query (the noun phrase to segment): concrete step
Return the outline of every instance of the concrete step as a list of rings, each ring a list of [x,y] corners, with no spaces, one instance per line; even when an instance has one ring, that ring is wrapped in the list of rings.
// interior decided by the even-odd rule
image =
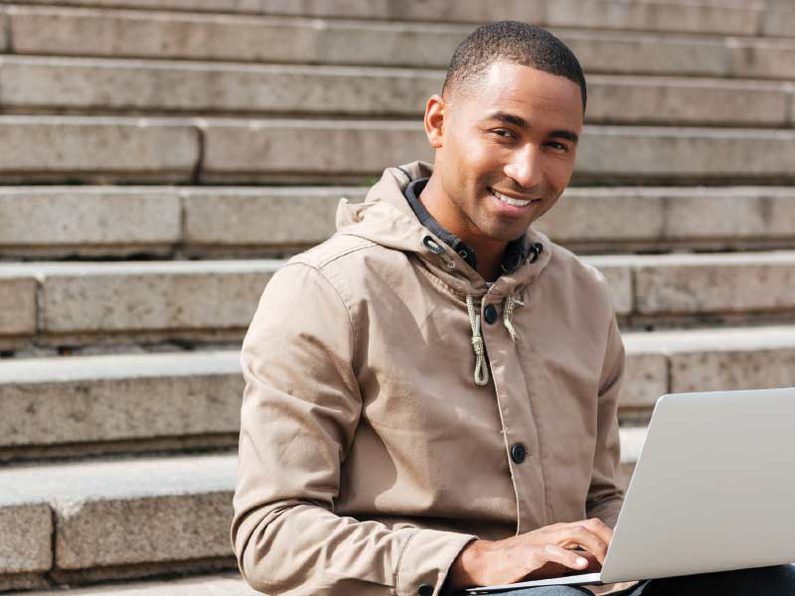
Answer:
[[[56,458],[103,454],[226,448],[236,446],[243,386],[238,350],[107,355],[0,360],[0,401],[6,414],[0,422],[0,460]]]
[[[73,596],[221,596],[261,596],[262,592],[256,592],[249,587],[237,572],[227,572],[208,575],[201,575],[189,578],[157,579],[147,581],[125,582],[121,583],[117,582],[91,587],[69,589],[67,593]],[[25,596],[53,596],[53,591],[25,592]]]
[[[0,401],[4,415],[0,420],[0,461],[126,453],[234,447],[237,443],[243,383],[237,349],[202,352],[133,354],[0,360]],[[627,368],[619,414],[622,421],[637,424],[646,422],[657,397],[670,392],[763,388],[795,385],[795,326],[776,326],[747,328],[654,332],[624,332],[627,353]]]
[[[0,589],[87,583],[105,580],[152,576],[172,572],[231,570],[235,567],[228,535],[232,512],[231,500],[236,478],[236,455],[129,459],[5,467],[0,472],[0,531],[4,537],[2,546],[15,554],[11,560],[0,556]],[[23,534],[14,533],[20,523],[19,511],[27,512],[29,519]]]
[[[622,333],[627,353],[627,374],[621,401],[621,419],[625,422],[647,422],[656,398],[666,393],[786,387],[795,385],[795,325],[740,328],[722,328]]]
[[[205,146],[199,176],[202,183],[247,181],[260,182],[275,180],[304,183],[309,180],[339,180],[353,182],[380,173],[385,164],[405,163],[417,159],[432,160],[432,153],[419,121],[256,120],[212,119],[202,123]],[[588,126],[579,148],[575,180],[581,184],[629,181],[647,183],[661,182],[682,184],[705,183],[732,184],[755,180],[768,184],[795,182],[795,131],[785,130],[593,126]]]
[[[127,459],[123,460],[16,466],[0,469],[0,532],[4,537],[0,554],[11,553],[10,557],[0,556],[0,589],[43,587],[47,585],[76,584],[193,571],[233,570],[235,566],[229,535],[232,512],[232,496],[236,480],[236,455],[214,455]],[[643,428],[621,429],[624,465],[631,469],[643,440]]]
[[[188,121],[161,119],[154,121],[138,118],[32,116],[0,116],[0,143],[16,149],[0,153],[0,180],[28,183],[56,181],[65,182],[127,180],[146,182],[185,182],[191,180],[200,157],[200,132]]]
[[[0,255],[8,257],[120,256],[142,254],[157,256],[258,256],[290,254],[325,240],[334,230],[334,216],[340,196],[362,201],[366,188],[356,187],[227,188],[229,187],[97,187],[0,187]],[[554,209],[537,223],[537,227],[562,244],[582,252],[661,250],[684,248],[720,250],[731,249],[795,248],[795,190],[788,187],[707,188],[569,188]]]
[[[0,180],[9,183],[52,182],[89,183],[126,182],[237,183],[338,181],[360,183],[380,174],[385,166],[433,157],[420,121],[270,119],[183,119],[63,116],[0,116],[0,142],[17,150],[0,154]],[[580,184],[660,183],[669,184],[786,184],[795,182],[795,130],[602,126],[589,125],[580,143],[574,181]]]
[[[789,35],[793,31],[782,27],[775,22],[791,17],[786,5],[751,3],[742,1],[698,3],[673,0],[652,3],[617,0],[538,0],[529,5],[508,0],[499,0],[485,4],[477,0],[458,1],[447,0],[428,3],[415,0],[385,1],[359,0],[343,2],[291,2],[287,0],[223,0],[219,2],[200,0],[62,0],[57,4],[72,6],[105,7],[263,14],[341,18],[444,22],[482,22],[502,19],[527,21],[546,26],[579,27],[602,29],[633,29],[646,31],[699,32],[718,34],[752,35],[756,34]],[[53,4],[45,0],[16,0],[15,4]]]
[[[357,202],[364,199],[365,187],[131,187],[109,186],[85,187],[0,187],[0,256],[7,258],[114,257],[145,255],[152,257],[242,257],[285,256],[321,242],[334,233],[334,218],[340,196]],[[727,250],[785,248],[795,249],[795,190],[791,187],[753,187],[683,188],[589,187],[568,189],[556,206],[535,225],[558,242],[581,253],[681,250]]]
[[[97,263],[12,263],[0,265],[0,296],[9,296],[12,308],[0,312],[0,346],[19,345],[33,341],[40,345],[86,345],[118,341],[123,338],[134,343],[160,342],[170,340],[209,343],[239,341],[252,316],[261,293],[270,276],[283,261],[188,261]]]
[[[7,112],[27,113],[44,111],[150,113],[230,114],[333,115],[368,117],[397,116],[421,116],[426,99],[441,88],[445,72],[420,69],[294,65],[253,65],[247,64],[124,59],[0,56],[0,106]],[[776,127],[792,127],[795,116],[795,86],[788,83],[740,80],[594,75],[588,78],[589,103],[586,118],[591,123],[671,124]]]
[[[263,17],[248,15],[217,15],[82,8],[12,6],[7,9],[9,52],[19,54],[161,58],[271,62],[446,67],[456,45],[473,29],[473,25],[433,23],[383,22],[331,20],[323,21],[298,17]],[[685,35],[677,28],[677,34],[636,33],[619,31],[594,31],[554,28],[581,59],[584,67],[590,73],[666,74],[791,79],[795,70],[795,41],[784,38],[728,37]]]
[[[171,342],[211,343],[239,341],[252,316],[264,285],[284,261],[274,260],[83,263],[9,263],[0,265],[0,295],[12,306],[0,312],[0,350],[25,350],[37,346],[67,347],[119,343],[148,343]],[[600,269],[608,281],[617,313],[625,327],[637,328],[792,320],[795,309],[795,251],[775,251],[754,253],[679,255],[613,255],[584,257],[586,261]]]

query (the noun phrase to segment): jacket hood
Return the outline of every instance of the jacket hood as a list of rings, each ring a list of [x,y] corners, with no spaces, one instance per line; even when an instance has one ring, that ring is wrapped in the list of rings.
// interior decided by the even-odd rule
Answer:
[[[336,217],[337,234],[357,236],[387,248],[415,254],[425,262],[431,271],[455,290],[466,295],[484,295],[488,288],[484,280],[459,254],[420,223],[404,195],[405,190],[412,181],[431,176],[433,169],[430,163],[419,161],[386,169],[379,180],[368,192],[364,202],[353,204],[344,198],[340,202]],[[551,258],[552,244],[548,238],[531,227],[526,234],[526,240],[533,248],[525,259],[514,271],[501,275],[490,290],[496,294],[514,294],[519,286],[531,282],[547,265]]]

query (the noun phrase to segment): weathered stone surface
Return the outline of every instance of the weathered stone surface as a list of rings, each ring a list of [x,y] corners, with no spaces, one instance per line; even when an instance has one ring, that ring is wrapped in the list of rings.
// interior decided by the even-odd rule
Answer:
[[[535,226],[555,240],[566,244],[575,243],[579,246],[613,246],[620,250],[621,244],[660,245],[682,243],[688,245],[710,245],[721,248],[757,243],[790,242],[795,236],[795,193],[790,187],[725,187],[717,188],[697,187],[673,188],[610,187],[606,188],[568,188],[556,206],[541,218]]]
[[[168,61],[13,56],[0,58],[0,105],[12,108],[50,108],[133,110],[187,110],[218,112],[331,113],[422,115],[426,98],[440,90],[443,77],[442,71],[327,66],[226,64]]]
[[[184,579],[156,580],[152,581],[129,583],[115,583],[111,585],[86,588],[73,588],[69,590],[69,596],[118,596],[122,594],[126,596],[195,596],[199,593],[203,596],[261,596],[260,592],[253,591],[237,573],[226,573],[200,576]],[[52,591],[42,591],[40,592],[30,592],[25,596],[52,596]]]
[[[430,3],[413,0],[357,0],[335,3],[313,0],[298,3],[287,0],[231,0],[215,3],[204,0],[145,0],[136,3],[135,7],[152,9],[224,12],[260,12],[273,15],[377,19],[440,22],[470,22],[477,23],[505,19],[520,20],[550,26],[632,29],[648,31],[697,32],[750,35],[756,34],[759,20],[764,13],[761,6],[667,2],[627,2],[623,0],[549,0],[529,4],[515,0],[497,0],[485,4],[478,0],[440,0]],[[130,5],[129,0],[63,0],[60,5],[109,7],[123,8]],[[19,4],[46,4],[45,0],[22,0]]]
[[[180,241],[180,204],[175,192],[164,189],[160,190],[128,189],[116,187],[80,188],[72,187],[19,187],[0,189],[0,251],[5,247],[41,247],[45,249],[101,245],[172,245]]]
[[[557,30],[555,31],[579,58],[584,70],[589,73],[676,75],[725,76],[729,73],[730,61],[728,48],[723,40],[716,38],[675,37],[667,35],[597,31]]]
[[[366,187],[296,187],[131,188],[103,187],[7,187],[0,191],[0,253],[46,255],[124,255],[143,250],[155,254],[183,246],[192,254],[207,255],[244,249],[264,254],[295,250],[321,242],[333,233],[336,208],[342,196],[356,203],[363,199]],[[788,187],[630,187],[586,188],[569,188],[557,205],[534,225],[558,242],[581,251],[614,251],[685,246],[717,250],[750,247],[795,247],[795,191]],[[180,202],[185,222],[180,221]]]
[[[52,57],[0,56],[0,105],[20,109],[190,110],[206,112],[341,113],[371,116],[390,115],[421,116],[427,98],[440,90],[444,75],[442,71],[390,68],[289,65],[248,65],[193,62]],[[589,77],[588,122],[725,124],[730,125],[786,125],[791,95],[785,84],[702,79],[593,75]]]
[[[346,197],[355,203],[363,200],[364,188],[344,188],[300,187],[295,188],[245,189],[196,189],[182,193],[185,217],[185,243],[189,245],[274,245],[307,245],[319,243],[329,237],[335,230],[335,214],[341,197]]]
[[[70,442],[104,442],[131,439],[143,440],[217,433],[235,434],[239,427],[239,406],[243,388],[237,349],[194,353],[99,356],[0,361],[0,396],[6,415],[0,422],[0,447],[62,446]],[[795,385],[793,361],[795,357],[795,328],[786,326],[676,331],[623,332],[627,355],[626,372],[621,394],[621,416],[648,413],[657,398],[667,392]]]
[[[306,19],[225,15],[210,15],[81,9],[17,7],[9,10],[14,51],[20,54],[39,54],[182,58],[300,63],[372,64],[445,66],[456,45],[473,27],[457,25],[407,25],[396,23],[365,23],[337,21],[320,22]]]
[[[202,176],[207,180],[231,178],[238,180],[308,175],[315,178],[375,175],[387,165],[432,157],[420,121],[250,120],[205,120],[206,152]],[[0,139],[20,149],[0,157],[0,176],[7,178],[24,177],[97,179],[119,177],[125,179],[189,179],[198,156],[197,132],[187,122],[117,118],[48,117],[0,116]],[[793,179],[791,163],[795,162],[795,132],[786,130],[750,130],[589,126],[583,139],[576,172],[581,179],[698,179],[713,180]]]
[[[256,17],[240,15],[212,15],[67,8],[15,7],[9,9],[14,53],[26,54],[84,55],[342,64],[445,66],[457,44],[473,29],[471,24],[324,21],[320,27],[318,21],[293,17]],[[768,76],[772,67],[788,56],[788,49],[769,48],[763,41],[749,40],[742,42],[754,59],[732,57],[733,50],[725,40],[713,37],[693,37],[606,31],[560,30],[559,34],[581,58],[586,71],[593,72],[705,75]],[[602,15],[598,9],[589,14]]]
[[[667,255],[632,258],[635,278],[635,307],[638,313],[647,314],[676,313],[730,313],[791,311],[795,306],[795,253],[783,251],[770,253],[752,254]]]
[[[224,556],[233,554],[228,541],[229,521],[231,517],[231,493],[226,491],[192,495],[154,495],[144,498],[100,499],[68,504],[59,510],[58,527],[56,538],[56,559],[59,569],[78,569],[104,565],[113,565]]]
[[[37,282],[33,275],[19,274],[9,271],[0,271],[0,302],[3,306],[0,310],[0,336],[23,335],[32,335],[36,333],[37,317],[37,309],[36,300]]]
[[[421,159],[431,160],[431,150],[419,122],[306,120],[254,120],[248,121],[215,119],[204,122],[206,151],[202,175],[205,180],[266,180],[347,179],[379,174],[385,166]],[[685,181],[788,180],[795,179],[791,164],[795,162],[795,132],[787,130],[755,130],[653,127],[594,126],[587,127],[579,151],[575,177],[582,181],[644,180]]]
[[[681,392],[785,387],[795,385],[795,326],[758,327],[678,331],[668,331],[649,333],[626,333],[622,335],[629,353],[663,353],[670,363],[670,392]],[[650,400],[646,405],[650,407],[654,404]]]
[[[261,0],[133,0],[59,0],[58,4],[65,6],[78,6],[116,8],[124,8],[132,6],[138,9],[173,10],[184,11],[232,12],[253,13],[260,12]],[[52,5],[51,0],[23,0],[14,4]]]
[[[0,7],[0,48],[2,48],[2,52],[7,52],[9,49],[9,40],[8,33],[9,31],[8,20],[5,7]]]
[[[620,406],[621,410],[634,409],[647,409],[660,396],[668,392],[668,366],[665,355],[661,352],[637,350],[631,343],[631,334],[624,333],[624,339],[627,349],[624,380],[622,385]]]
[[[602,29],[631,29],[648,31],[695,32],[752,35],[756,33],[763,11],[762,6],[722,6],[706,4],[663,2],[628,2],[624,0],[546,0],[544,24],[548,26],[575,27]]]
[[[795,385],[795,337],[788,349],[764,350],[749,350],[743,346],[736,346],[735,350],[724,349],[719,351],[682,353],[671,356],[672,381],[672,391],[680,392],[733,389],[745,389],[787,387]]]
[[[278,264],[268,261],[219,261],[215,262],[161,262],[101,264],[67,264],[40,268],[44,275],[42,295],[43,331],[47,333],[191,330],[245,328],[250,321],[264,286]]]
[[[158,121],[142,119],[67,117],[60,116],[0,116],[0,144],[17,149],[0,153],[0,177],[7,179],[23,179],[38,178],[46,180],[120,178],[143,179],[155,177],[161,180],[189,180],[198,157],[199,149],[197,131],[188,124],[165,120]]]
[[[791,3],[782,3],[778,7],[768,6],[763,16],[762,31],[763,35],[774,36],[791,37],[795,31],[795,11]]]
[[[16,495],[8,488],[0,489],[0,561],[0,575],[47,571],[52,565],[52,548],[51,544],[52,528],[52,517],[50,507],[38,499]]]
[[[792,97],[785,86],[779,83],[772,83],[702,79],[596,75],[588,76],[588,106],[586,117],[589,122],[640,124],[666,124],[681,123],[735,126],[744,125],[767,126],[785,126],[788,118],[789,103]]]
[[[787,130],[746,130],[730,129],[588,126],[578,149],[578,161],[575,175],[583,179],[601,178],[618,179],[649,177],[656,180],[697,179],[728,181],[749,180],[756,178],[793,179],[792,163],[795,163],[795,132]]]
[[[78,463],[44,466],[21,466],[0,470],[0,491],[13,491],[34,494],[50,503],[56,514],[55,566],[59,569],[84,569],[99,566],[172,561],[231,555],[228,534],[232,511],[231,495],[236,479],[236,456],[221,455],[166,458],[148,458],[92,463]]]
[[[76,8],[20,7],[8,8],[14,53],[25,54],[84,55],[345,64],[445,66],[457,43],[472,29],[472,25],[444,24],[440,18],[433,23],[326,21],[319,26],[318,21],[293,17],[256,17],[240,15],[212,15]],[[671,74],[792,78],[790,66],[793,47],[788,41],[707,37],[702,38],[642,33],[572,30],[559,30],[561,36],[581,58],[588,72]],[[551,26],[573,26],[572,20],[599,21],[598,26],[621,26],[624,20],[660,24],[660,29],[687,31],[688,27],[701,28],[701,23],[717,24],[719,28],[754,29],[758,11],[753,8],[706,7],[638,4],[612,1],[592,3],[582,0],[549,2]],[[476,21],[494,19],[489,5],[481,5],[490,16]],[[666,23],[665,10],[672,18]]]
[[[239,428],[239,411],[243,386],[238,353],[234,351],[192,353],[95,356],[0,361],[0,401],[5,415],[0,419],[0,446],[55,445],[72,442],[89,442],[237,432]]]
[[[795,79],[795,40],[789,39],[768,39],[752,40],[730,39],[728,43],[731,49],[732,64],[731,69],[732,75],[738,77],[753,77],[790,80]]]
[[[104,333],[147,331],[243,329],[249,323],[264,285],[283,261],[234,261],[55,264],[10,264],[0,267],[3,277],[39,276],[42,281],[42,331],[47,334]],[[618,313],[647,315],[670,314],[691,315],[752,312],[780,313],[791,311],[795,304],[795,298],[790,290],[795,279],[795,252],[780,251],[764,253],[639,256],[592,256],[584,259],[605,275]]]
[[[308,174],[314,177],[376,174],[387,165],[405,163],[418,159],[432,160],[432,152],[419,122],[300,120],[273,120],[235,121],[214,120],[204,123],[206,150],[201,178],[211,181],[228,177],[254,179],[271,176],[289,177]]]
[[[315,16],[331,16],[375,19],[424,21],[433,22],[467,22],[480,23],[488,21],[504,19],[521,19],[531,22],[542,22],[546,5],[542,2],[527,3],[515,0],[498,0],[485,4],[476,0],[438,0],[431,3],[413,0],[355,0],[332,4],[318,0],[311,0],[300,3],[291,2],[287,0],[263,0],[262,11],[271,14],[285,14]]]

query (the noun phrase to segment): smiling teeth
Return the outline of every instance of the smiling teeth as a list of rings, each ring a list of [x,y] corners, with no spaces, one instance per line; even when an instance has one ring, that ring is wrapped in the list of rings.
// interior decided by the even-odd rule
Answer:
[[[521,200],[512,198],[502,194],[492,189],[492,194],[501,201],[513,206],[522,207],[529,205],[533,200]]]

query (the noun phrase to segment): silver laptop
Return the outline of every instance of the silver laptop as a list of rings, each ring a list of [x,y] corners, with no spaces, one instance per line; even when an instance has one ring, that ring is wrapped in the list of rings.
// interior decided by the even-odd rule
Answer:
[[[662,396],[655,406],[644,447],[638,459],[601,572],[496,586],[473,588],[467,592],[475,594],[546,585],[608,583],[757,567],[795,562],[795,388],[674,394]]]

